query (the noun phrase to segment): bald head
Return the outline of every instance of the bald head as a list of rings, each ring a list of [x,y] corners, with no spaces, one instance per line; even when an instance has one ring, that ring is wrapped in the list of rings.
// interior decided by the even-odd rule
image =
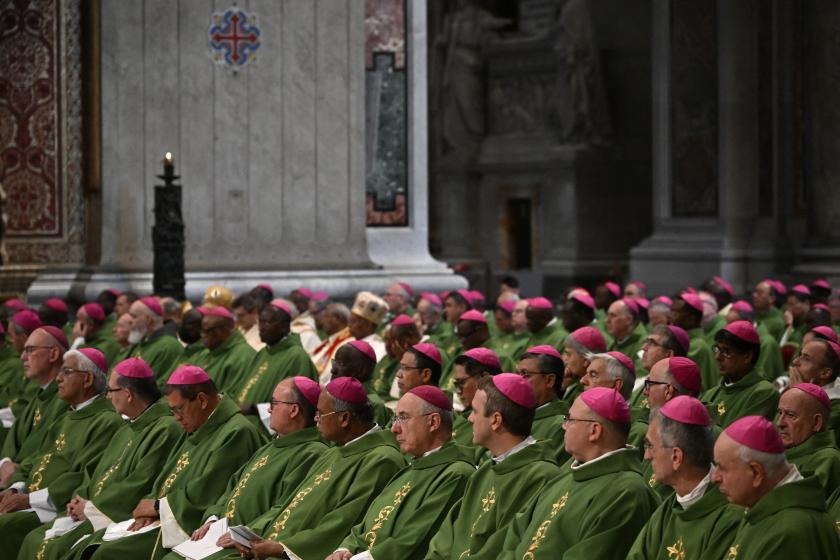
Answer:
[[[62,347],[56,338],[43,329],[39,328],[33,331],[26,340],[21,357],[26,377],[41,385],[45,385],[56,377],[61,366],[66,348]]]
[[[750,508],[777,485],[790,472],[790,466],[783,453],[766,453],[753,450],[736,442],[725,431],[717,439],[714,449],[714,459],[717,466],[713,474],[713,480],[730,502],[745,508]]]
[[[797,446],[808,440],[816,433],[826,430],[830,412],[815,398],[807,393],[794,387],[789,389],[782,394],[778,406],[777,427],[782,440],[786,448]]]

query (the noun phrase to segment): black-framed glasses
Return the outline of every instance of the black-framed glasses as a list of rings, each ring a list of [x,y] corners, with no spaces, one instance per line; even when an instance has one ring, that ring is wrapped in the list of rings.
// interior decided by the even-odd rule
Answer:
[[[530,376],[539,375],[547,375],[550,373],[548,372],[534,371],[530,371],[525,369],[521,369],[517,371],[517,374],[526,379],[532,377]]]
[[[413,366],[407,365],[400,363],[398,367],[398,370],[420,370],[424,368],[422,368],[417,366]]]
[[[434,412],[430,412],[426,413],[416,416],[409,416],[404,414],[396,415],[393,419],[393,424],[399,424],[407,422],[412,419],[419,417],[428,416],[432,414],[437,414]]]
[[[120,388],[122,387],[113,388],[107,387],[105,391],[109,394],[120,391],[127,390],[127,388]]]
[[[271,399],[269,402],[270,406],[270,408],[272,408],[277,405],[281,404],[294,405],[298,404],[299,403],[280,400]]]
[[[711,348],[716,355],[720,355],[724,358],[730,358],[737,353],[735,350],[729,348],[725,348],[716,344]]]
[[[560,415],[563,427],[564,426],[570,423],[577,422],[600,423],[598,420],[594,420],[574,418],[569,415]]]
[[[645,379],[644,382],[644,390],[649,391],[650,391],[651,387],[655,385],[661,385],[670,386],[671,384],[667,382],[658,381],[654,381],[649,379]]]
[[[35,350],[40,349],[49,349],[53,348],[52,346],[38,345],[28,345],[23,348],[23,353],[29,355],[31,355]]]
[[[59,370],[59,374],[63,375],[67,375],[76,373],[80,373],[84,374],[91,373],[89,371],[62,366]]]
[[[656,340],[650,337],[643,339],[642,346],[656,346],[661,348],[665,348],[665,345],[656,341]]]

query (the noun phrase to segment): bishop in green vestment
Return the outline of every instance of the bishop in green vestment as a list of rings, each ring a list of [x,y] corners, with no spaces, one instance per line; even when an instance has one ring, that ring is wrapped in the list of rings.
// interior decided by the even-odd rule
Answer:
[[[469,310],[462,314],[458,321],[456,331],[460,344],[457,355],[459,355],[474,349],[481,348],[490,350],[498,357],[503,371],[513,371],[515,363],[510,356],[500,353],[490,335],[485,315],[477,310]],[[450,362],[441,375],[440,387],[446,391],[453,392],[454,388],[452,377],[454,373],[454,362]]]
[[[765,280],[758,283],[752,295],[752,304],[756,314],[756,321],[759,325],[764,327],[777,341],[781,340],[785,327],[783,313],[776,305],[779,294],[773,280]]]
[[[501,373],[501,364],[495,353],[487,349],[479,348],[468,351],[454,359],[454,367],[453,384],[455,388],[455,393],[464,407],[463,411],[455,413],[452,436],[457,444],[470,448],[475,464],[480,464],[487,455],[487,449],[473,443],[473,432],[472,425],[468,419],[472,411],[472,401],[475,395],[479,380],[486,376],[492,376]]]
[[[450,510],[440,528],[431,541],[425,559],[457,559],[484,555],[495,558],[507,528],[517,511],[544,487],[545,483],[558,475],[560,471],[556,464],[553,451],[543,443],[538,443],[530,434],[536,402],[531,385],[519,375],[503,373],[495,376],[480,378],[472,403],[473,411],[469,419],[473,425],[473,438],[475,443],[484,447],[492,454],[492,460],[484,462],[468,481],[462,497]]]
[[[840,558],[840,540],[833,521],[827,512],[824,490],[814,475],[804,478],[795,466],[788,463],[784,455],[784,444],[773,424],[760,416],[746,416],[729,425],[717,439],[714,454],[716,468],[713,479],[730,502],[747,510],[725,557],[729,560],[764,560],[772,558]]]
[[[128,418],[110,440],[94,470],[86,473],[83,483],[75,490],[67,508],[68,516],[79,525],[60,535],[45,540],[46,531],[54,527],[47,523],[28,533],[18,556],[18,560],[59,559],[82,537],[105,527],[113,521],[130,517],[133,506],[149,492],[162,464],[179,441],[183,432],[173,418],[165,403],[160,401],[160,393],[150,367],[137,357],[120,362],[114,367],[108,383],[108,396],[116,412]],[[67,517],[59,517],[56,522],[68,522]]]
[[[826,497],[831,495],[840,484],[840,454],[833,433],[828,429],[827,422],[830,412],[830,402],[827,394],[821,387],[810,383],[800,383],[789,389],[781,396],[779,403],[777,425],[779,433],[786,449],[785,453],[789,462],[797,466],[800,472],[815,474],[824,488]]]
[[[367,387],[368,391],[374,393],[381,399],[385,401],[395,400],[400,395],[391,392],[400,362],[405,352],[420,341],[421,337],[414,320],[407,315],[403,314],[395,317],[384,331],[384,339],[386,354],[376,365]]]
[[[202,308],[198,309],[203,313],[201,331],[202,343],[207,351],[202,356],[200,365],[213,380],[219,391],[223,394],[233,397],[240,384],[243,373],[248,370],[256,353],[252,347],[247,343],[242,335],[235,327],[235,320],[231,312],[224,307]]]
[[[634,448],[624,446],[630,421],[630,410],[624,398],[615,390],[602,387],[594,387],[584,392],[572,405],[566,424],[565,446],[573,459],[569,471],[551,481],[520,510],[506,531],[500,553],[476,555],[476,558],[532,559],[579,558],[620,560],[624,558],[638,533],[657,505],[657,500],[641,475],[639,458]]]
[[[129,341],[132,345],[124,357],[138,357],[146,361],[155,373],[159,386],[163,387],[168,376],[175,366],[182,352],[183,347],[178,340],[164,329],[161,306],[156,298],[149,296],[140,299],[132,303],[129,309],[129,313],[132,319]]]
[[[565,432],[562,427],[563,419],[569,410],[569,405],[558,397],[557,391],[564,376],[564,365],[561,353],[552,346],[545,345],[534,347],[529,347],[521,357],[517,366],[517,373],[527,379],[533,388],[537,405],[530,435],[539,441],[544,441],[554,452],[559,465],[568,459],[563,440]]]
[[[376,364],[376,355],[372,346],[363,340],[353,340],[338,348],[332,363],[331,370],[332,378],[345,377],[352,377],[360,381],[363,385],[369,382]],[[383,428],[389,424],[393,415],[392,410],[385,406],[384,402],[375,392],[367,391],[368,399],[374,411],[374,421]]]
[[[264,442],[263,434],[242,415],[233,401],[219,394],[212,380],[200,367],[187,365],[177,368],[170,377],[165,389],[167,404],[186,435],[181,438],[181,444],[172,451],[160,470],[151,492],[138,502],[132,511],[133,529],[138,529],[159,521],[162,528],[102,543],[103,530],[96,531],[73,549],[73,558],[122,559],[136,559],[160,558],[172,547],[187,539],[202,524],[205,511],[224,493],[230,476],[240,468]]]
[[[524,351],[529,337],[527,333],[516,333],[512,319],[512,314],[516,304],[516,300],[507,300],[499,303],[494,311],[494,315],[497,331],[493,336],[493,344],[498,351],[516,361]]]
[[[95,469],[112,436],[120,426],[121,420],[105,396],[107,364],[103,353],[94,348],[68,351],[57,379],[59,397],[70,406],[70,411],[51,427],[49,437],[39,451],[25,459],[15,473],[0,505],[0,540],[16,554],[26,534],[40,525],[53,520],[72,498],[75,490],[84,480],[85,475]]]
[[[628,555],[628,560],[672,560],[676,558],[706,558],[721,560],[727,551],[743,516],[743,510],[731,504],[712,482],[712,465],[715,434],[710,416],[701,402],[689,396],[677,396],[655,411],[646,436],[645,447],[645,458],[653,468],[653,478],[658,484],[676,490],[654,512],[636,539]]]
[[[760,372],[754,369],[759,356],[760,341],[755,328],[748,321],[736,321],[723,328],[716,336],[715,352],[721,380],[717,386],[707,390],[700,397],[717,417],[717,423],[724,428],[740,417],[751,415],[762,415],[769,419],[775,418],[779,396],[775,386],[764,379]]]
[[[630,358],[636,367],[641,366],[639,355],[643,342],[647,336],[647,332],[640,320],[638,304],[633,299],[625,298],[612,303],[609,307],[605,325],[608,333],[612,338],[612,342],[608,345],[608,350],[621,352]]]
[[[361,522],[352,528],[329,560],[346,560],[352,555],[367,550],[375,558],[423,559],[428,543],[454,502],[460,498],[468,479],[475,471],[468,452],[451,440],[452,424],[452,408],[447,395],[438,388],[430,385],[422,385],[409,390],[398,402],[392,430],[402,452],[414,458],[387,485],[369,507]]]
[[[280,556],[285,552],[291,557],[306,560],[323,559],[334,551],[353,526],[360,521],[371,503],[381,492],[391,478],[406,464],[392,435],[382,430],[373,420],[373,410],[361,382],[352,377],[340,377],[332,380],[321,393],[318,403],[318,428],[322,436],[335,444],[313,466],[287,503],[277,505],[251,524],[251,529],[263,536],[260,540],[251,542],[252,552],[263,557]],[[234,551],[223,557],[238,558],[240,553]]]
[[[63,363],[63,355],[68,349],[66,338],[60,330],[50,327],[34,329],[27,339],[22,355],[23,368],[30,385],[36,389],[31,399],[21,413],[16,415],[16,421],[6,436],[0,454],[4,458],[0,462],[0,485],[5,486],[21,462],[38,452],[47,441],[51,429],[68,409],[66,402],[58,397],[58,386],[55,380]],[[31,313],[25,311],[17,315]]]
[[[530,334],[525,347],[548,345],[558,348],[562,345],[566,337],[569,333],[565,331],[561,322],[554,316],[552,303],[543,297],[529,299],[529,304],[526,310],[526,318],[528,330]]]
[[[105,329],[106,319],[105,311],[99,303],[86,303],[79,308],[76,315],[76,322],[79,327],[79,331],[84,341],[79,347],[95,348],[103,352],[109,364],[115,364],[117,356],[120,350],[119,345],[113,339]]]

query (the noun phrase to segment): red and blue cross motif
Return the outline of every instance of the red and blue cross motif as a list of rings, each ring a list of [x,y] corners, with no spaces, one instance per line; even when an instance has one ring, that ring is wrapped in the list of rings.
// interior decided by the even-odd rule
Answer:
[[[260,29],[257,24],[257,15],[249,14],[237,7],[232,7],[223,12],[212,13],[209,31],[210,45],[215,62],[237,67],[242,66],[256,59],[255,51],[259,48]]]

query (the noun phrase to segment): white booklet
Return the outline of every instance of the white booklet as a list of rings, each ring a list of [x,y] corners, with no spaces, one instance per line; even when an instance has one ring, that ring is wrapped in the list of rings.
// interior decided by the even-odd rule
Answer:
[[[225,517],[212,523],[204,537],[198,541],[187,540],[173,548],[172,551],[182,556],[188,560],[201,560],[223,549],[215,545],[218,539],[228,531],[227,518]]]
[[[238,525],[236,526],[230,527],[228,531],[232,539],[243,546],[250,548],[250,542],[253,540],[259,540],[263,538],[251,530],[251,529],[244,525]]]
[[[107,527],[102,539],[104,541],[112,541],[127,537],[138,535],[159,528],[160,522],[156,521],[136,531],[128,531],[128,528],[134,523],[134,519],[130,519],[125,521],[117,523],[113,523]]]
[[[70,516],[64,516],[56,518],[51,528],[46,530],[44,540],[48,540],[54,538],[62,536],[82,524],[85,520],[75,521]]]
[[[363,551],[351,557],[350,560],[373,560],[372,556],[370,555],[369,551]]]

